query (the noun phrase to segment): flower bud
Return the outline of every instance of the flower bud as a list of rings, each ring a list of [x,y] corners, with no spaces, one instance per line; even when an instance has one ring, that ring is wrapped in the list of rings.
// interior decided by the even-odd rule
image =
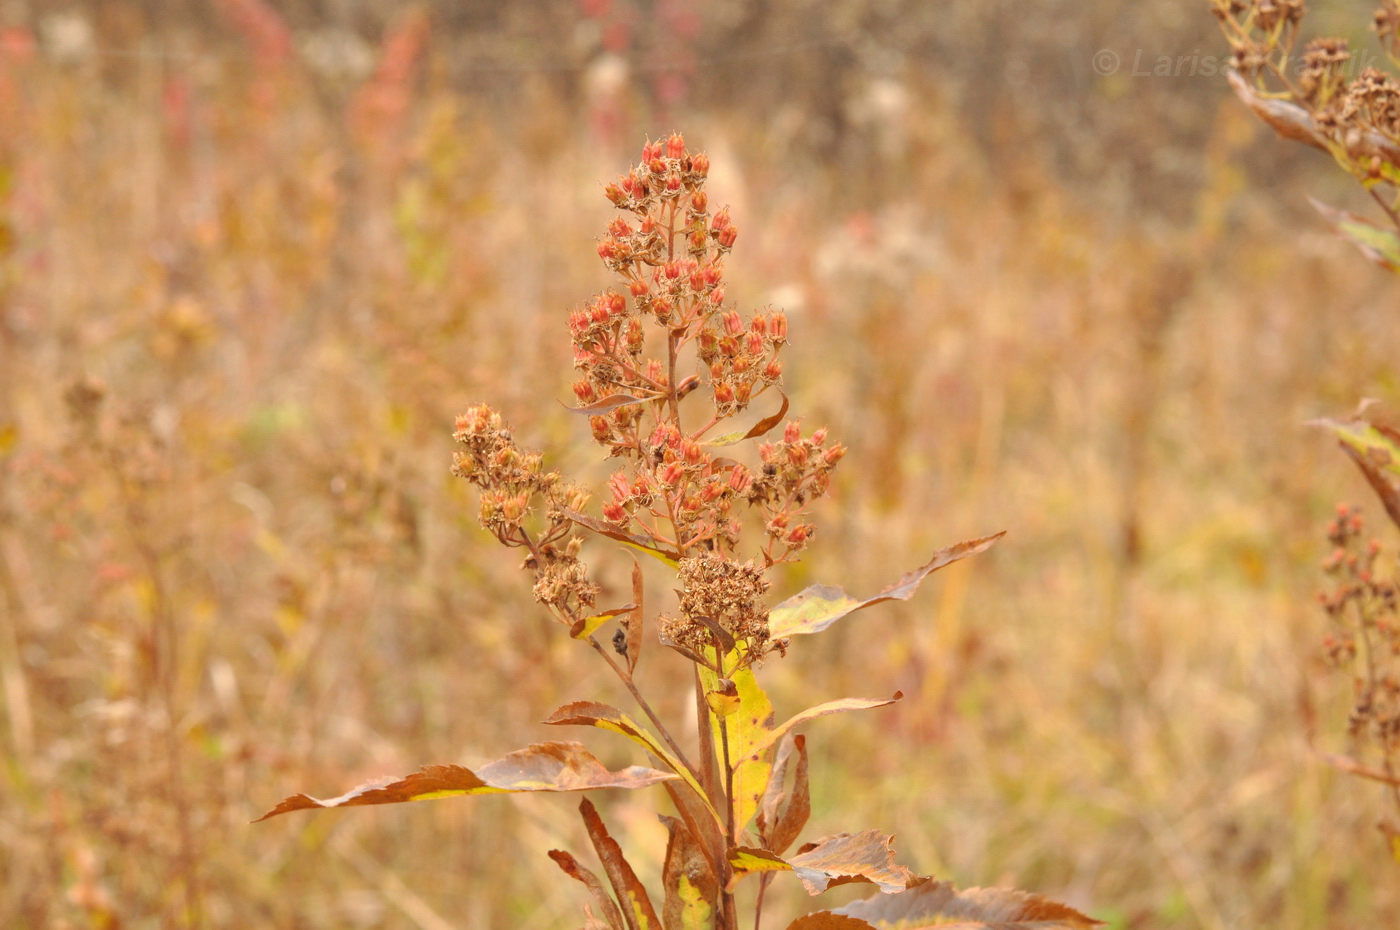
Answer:
[[[718,482],[712,482],[706,484],[702,490],[700,496],[703,502],[707,504],[711,504],[723,494],[723,488]]]
[[[615,524],[623,524],[627,519],[627,513],[624,507],[616,503],[610,503],[603,506],[602,511],[605,519]]]
[[[779,380],[782,373],[782,364],[779,359],[775,358],[770,360],[763,370],[762,376],[766,381],[771,383]]]
[[[633,297],[641,297],[645,295],[649,292],[649,287],[645,280],[638,278],[631,283],[630,287],[630,291]]]
[[[747,341],[747,350],[750,355],[757,356],[763,353],[764,347],[764,340],[762,334],[755,332],[750,332]]]
[[[700,332],[698,339],[698,344],[699,350],[703,357],[714,352],[717,347],[718,341],[718,336],[712,331],[707,329]]]
[[[789,420],[785,425],[784,432],[784,441],[788,443],[797,443],[801,438],[799,422]]]
[[[791,529],[787,535],[786,540],[790,545],[797,546],[804,545],[811,536],[813,528],[810,524],[799,524]]]
[[[665,466],[660,475],[660,480],[663,485],[670,487],[675,487],[684,479],[684,468],[680,462],[672,461]]]
[[[691,209],[697,213],[704,213],[707,206],[707,194],[702,190],[693,194],[691,198]]]
[[[711,231],[717,233],[729,226],[731,222],[729,211],[727,207],[718,212],[713,218],[711,225]]]
[[[592,416],[589,421],[593,439],[600,444],[610,442],[612,438],[612,429],[610,424],[606,417],[600,416]]]
[[[742,333],[744,329],[740,316],[737,310],[732,310],[723,315],[723,322],[725,330],[730,336],[736,336]]]
[[[653,217],[649,215],[645,217],[640,225],[639,231],[642,235],[647,236],[651,235],[655,229],[655,221]]]
[[[672,280],[679,278],[680,274],[680,267],[678,262],[667,262],[663,267],[663,272],[666,278]]]
[[[714,396],[716,403],[723,405],[731,404],[734,399],[734,392],[732,387],[726,382],[721,381],[714,384]]]
[[[655,148],[649,140],[644,146],[642,150],[641,161],[644,165],[650,163],[657,153]]]
[[[688,241],[692,249],[697,251],[705,249],[707,238],[705,232],[701,229],[697,229],[689,235]]]
[[[823,455],[823,460],[828,467],[834,466],[845,456],[846,449],[842,444],[838,444],[826,450]]]
[[[704,278],[706,284],[712,287],[718,284],[722,280],[723,270],[722,264],[714,263],[710,263],[705,266],[703,270]]]
[[[703,274],[697,270],[691,273],[689,280],[689,284],[692,291],[699,292],[704,290],[705,283]]]
[[[711,380],[718,381],[723,378],[725,370],[723,363],[719,361],[711,362],[710,368]]]
[[[647,164],[648,170],[654,175],[660,176],[666,172],[666,164],[659,158],[653,157]]]
[[[587,380],[583,380],[573,384],[573,390],[577,398],[580,402],[585,404],[592,403],[596,398],[596,392],[593,384]]]
[[[737,374],[744,374],[751,368],[751,361],[747,356],[739,355],[734,360],[731,367],[733,372]]]
[[[804,466],[808,459],[808,451],[804,445],[799,444],[790,446],[787,452],[789,462],[793,465],[799,467]]]
[[[608,311],[613,315],[620,315],[626,313],[626,303],[625,299],[622,295],[610,292],[605,297]]]
[[[771,338],[775,345],[779,345],[785,342],[787,338],[788,330],[787,318],[785,312],[778,311],[770,317],[769,326]]]
[[[608,238],[599,243],[597,250],[601,259],[608,260],[616,256],[617,252],[617,243],[614,239]]]
[[[664,384],[666,379],[665,371],[662,362],[658,359],[652,359],[648,360],[645,373],[646,377],[652,381],[660,384]]]
[[[629,321],[626,333],[626,340],[629,351],[634,352],[639,351],[644,342],[644,334],[640,318],[634,318]]]
[[[666,178],[666,188],[668,192],[674,193],[679,191],[681,187],[681,180],[678,174],[673,172]]]
[[[630,234],[632,230],[629,224],[622,217],[616,217],[609,223],[608,230],[610,235],[617,238],[621,238]]]
[[[697,465],[701,463],[705,456],[703,449],[697,444],[689,441],[682,443],[681,452],[683,460],[689,465]]]
[[[565,551],[566,555],[570,558],[576,559],[581,550],[582,540],[579,536],[571,536],[566,544]]]
[[[771,443],[766,442],[759,444],[758,449],[761,461],[767,464],[773,462],[776,454],[776,447]]]
[[[629,195],[635,192],[636,184],[636,178],[634,173],[630,173],[619,180],[618,185],[622,191]]]
[[[737,465],[731,470],[729,482],[729,487],[737,493],[744,493],[752,483],[752,476],[745,467],[741,465]]]
[[[674,159],[680,159],[685,153],[685,145],[682,136],[678,133],[674,133],[667,139],[666,150],[667,157]]]
[[[706,154],[702,152],[693,156],[692,161],[692,170],[701,177],[707,176],[710,165],[709,160]]]
[[[744,381],[738,384],[735,390],[736,402],[742,405],[746,405],[749,401],[751,397],[752,387],[752,382]],[[740,361],[747,361],[740,358]]]
[[[690,375],[682,380],[677,386],[677,398],[682,399],[698,387],[700,383],[699,378],[694,375]]]
[[[724,302],[725,293],[723,288],[717,288],[711,292],[709,299],[712,305],[716,307],[722,306]]]
[[[728,249],[732,247],[737,237],[737,227],[730,225],[719,231],[717,239],[721,247]]]
[[[625,201],[626,196],[620,187],[615,183],[610,183],[605,188],[605,197],[616,206],[620,206]]]
[[[828,429],[825,427],[820,427],[812,434],[811,438],[812,442],[818,446],[824,445],[828,435]]]
[[[719,348],[721,353],[728,358],[733,358],[739,354],[739,347],[737,341],[732,337],[726,336],[720,340]]]
[[[618,502],[625,502],[632,494],[632,488],[625,474],[621,472],[615,472],[608,480],[607,484],[614,500]]]

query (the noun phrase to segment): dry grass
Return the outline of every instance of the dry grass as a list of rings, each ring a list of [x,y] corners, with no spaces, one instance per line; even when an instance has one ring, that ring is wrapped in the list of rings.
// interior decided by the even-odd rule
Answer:
[[[452,415],[484,399],[576,473],[603,475],[583,422],[566,414],[567,312],[603,280],[591,244],[609,213],[598,186],[624,163],[545,82],[511,119],[425,68],[401,102],[358,124],[294,68],[191,68],[139,57],[116,79],[99,63],[9,54],[0,72],[0,163],[15,240],[0,280],[0,596],[4,786],[0,796],[0,923],[12,927],[576,927],[581,897],[542,853],[575,837],[568,800],[489,798],[248,826],[246,822],[290,789],[329,790],[431,761],[481,761],[548,734],[534,721],[564,698],[622,698],[534,609],[525,578],[473,523],[474,504],[448,476]],[[1211,184],[1171,231],[1100,209],[1027,154],[1013,183],[989,166],[969,124],[916,75],[879,195],[853,211],[838,163],[797,159],[739,106],[677,117],[689,140],[712,154],[712,202],[730,204],[747,237],[729,272],[741,305],[785,304],[795,339],[787,380],[801,406],[852,447],[808,560],[784,578],[789,591],[814,578],[868,592],[949,540],[1008,528],[994,552],[951,569],[915,600],[853,619],[764,669],[780,711],[805,695],[908,693],[876,740],[860,721],[824,720],[814,728],[813,835],[859,823],[895,830],[904,861],[966,885],[1008,883],[1053,895],[1126,928],[1347,927],[1400,921],[1400,894],[1376,831],[1380,793],[1331,772],[1307,752],[1298,702],[1310,690],[1329,738],[1338,740],[1347,697],[1314,668],[1325,620],[1311,600],[1331,505],[1369,493],[1306,418],[1348,410],[1362,395],[1397,402],[1394,282],[1279,206],[1279,191],[1244,186],[1234,165],[1249,151],[1249,115],[1222,109],[1197,157]],[[625,845],[665,842],[643,799],[607,798]],[[70,418],[64,394],[88,377],[106,386],[92,431]],[[594,546],[600,579],[622,591],[631,560]],[[674,668],[656,652],[645,663],[656,694]],[[780,881],[771,914],[808,906]],[[629,121],[627,138],[670,128]],[[683,688],[662,712],[682,714]]]

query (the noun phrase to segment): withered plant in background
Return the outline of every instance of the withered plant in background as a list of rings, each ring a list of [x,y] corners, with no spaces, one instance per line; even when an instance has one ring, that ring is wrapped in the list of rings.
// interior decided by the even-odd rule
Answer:
[[[557,709],[545,723],[603,728],[625,736],[643,750],[650,765],[611,771],[577,742],[539,742],[475,769],[438,764],[406,777],[373,781],[327,801],[300,794],[284,800],[262,818],[305,809],[393,803],[469,794],[663,786],[675,812],[660,815],[670,834],[658,899],[643,886],[589,799],[579,807],[608,884],[562,849],[549,856],[590,892],[586,927],[614,930],[738,930],[735,888],[751,875],[758,884],[752,927],[760,927],[764,894],[776,872],[793,872],[811,895],[850,881],[876,884],[880,895],[795,920],[789,928],[904,928],[930,926],[1080,928],[1098,923],[1069,907],[1014,890],[958,890],[894,863],[891,836],[874,829],[817,838],[791,852],[810,810],[807,745],[797,729],[818,716],[887,705],[901,698],[836,700],[803,710],[780,724],[754,672],[799,636],[820,632],[851,613],[890,599],[908,599],[931,572],[990,547],[1001,534],[950,546],[873,597],[857,600],[836,587],[814,585],[770,609],[768,569],[796,558],[814,536],[807,510],[828,490],[831,472],[846,452],[823,428],[804,434],[779,388],[788,329],[782,311],[743,316],[725,302],[724,263],[738,232],[726,209],[711,214],[704,188],[710,161],[674,135],[643,147],[641,162],[605,191],[624,216],[613,220],[597,252],[621,284],[569,315],[580,414],[588,415],[593,437],[622,466],[610,479],[600,518],[584,513],[590,493],[544,467],[542,455],[520,448],[501,415],[483,403],[457,418],[454,472],[479,488],[481,524],[504,545],[522,550],[536,599],[573,638],[593,649],[626,687],[648,723],[608,705],[584,700]],[[640,566],[633,565],[631,603],[606,609],[579,555],[589,534],[614,540],[665,564],[676,573],[680,603],[674,614],[649,614]],[[689,746],[658,716],[633,679],[651,628],[669,650],[690,663],[698,730]],[[719,427],[766,397],[779,409],[746,428],[719,435]],[[721,453],[748,442],[757,445],[753,467]],[[659,329],[663,351],[648,350],[648,324]],[[602,628],[616,619],[610,650]]]
[[[1232,68],[1226,75],[1239,98],[1282,136],[1322,149],[1359,182],[1384,212],[1385,224],[1311,201],[1338,233],[1358,247],[1367,258],[1391,272],[1400,272],[1400,80],[1388,72],[1368,65],[1356,75],[1347,39],[1333,37],[1310,40],[1299,59],[1293,56],[1307,4],[1299,0],[1212,0],[1212,7],[1233,49]],[[1384,784],[1394,819],[1379,825],[1400,862],[1400,632],[1392,557],[1381,567],[1381,544],[1374,539],[1362,544],[1364,521],[1359,510],[1342,504],[1326,535],[1333,548],[1322,566],[1334,585],[1318,596],[1334,628],[1323,641],[1328,662],[1351,679],[1355,699],[1347,729],[1355,755],[1321,754],[1337,769]],[[1400,431],[1366,416],[1366,401],[1350,419],[1317,421],[1336,435],[1343,450],[1359,467],[1395,525],[1400,528]],[[1373,14],[1373,27],[1391,66],[1400,66],[1400,1],[1383,0]]]

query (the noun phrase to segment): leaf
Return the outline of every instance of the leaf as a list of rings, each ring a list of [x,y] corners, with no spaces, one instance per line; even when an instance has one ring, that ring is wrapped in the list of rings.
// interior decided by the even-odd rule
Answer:
[[[770,637],[775,640],[820,632],[850,613],[893,599],[908,600],[926,576],[956,561],[985,551],[1004,535],[1004,531],[993,535],[963,542],[939,550],[929,563],[904,575],[900,580],[867,600],[855,600],[838,586],[814,585],[774,607],[769,616]]]
[[[742,668],[730,673],[740,701],[738,710],[728,716],[720,717],[711,714],[710,721],[716,750],[723,761],[722,739],[727,735],[729,749],[728,757],[734,768],[732,801],[735,831],[742,831],[756,812],[768,782],[772,764],[763,759],[758,747],[770,734],[774,716],[771,701],[758,683],[751,669]],[[720,677],[710,668],[700,668],[700,676],[706,692],[726,690],[720,683]],[[724,667],[732,667],[740,661],[737,654],[732,653],[724,658]]]
[[[564,872],[585,885],[602,911],[604,921],[611,930],[624,930],[622,914],[616,903],[608,893],[601,881],[593,872],[580,865],[570,853],[562,850],[550,850],[548,854],[560,867]]]
[[[833,910],[833,914],[861,919],[879,930],[917,930],[936,927],[948,930],[1086,930],[1103,924],[1071,908],[1043,897],[1016,890],[975,888],[960,892],[949,882],[929,882],[899,894],[874,896]]]
[[[569,725],[590,726],[618,733],[627,737],[661,760],[696,792],[699,797],[704,798],[705,793],[683,761],[677,758],[661,740],[625,713],[611,706],[596,702],[581,701],[571,703],[559,708],[542,722],[548,725]],[[719,820],[719,814],[711,809],[712,816]]]
[[[621,904],[624,918],[630,930],[662,930],[661,925],[644,887],[625,858],[619,845],[611,837],[591,801],[586,797],[581,800],[580,811],[590,838],[610,880],[618,900]]]
[[[1309,201],[1332,226],[1337,233],[1357,247],[1370,261],[1392,272],[1400,271],[1400,237],[1394,229],[1382,227],[1360,216],[1325,205],[1310,197]]]
[[[751,752],[755,756],[761,755],[788,732],[795,727],[816,718],[846,711],[866,709],[889,705],[903,698],[903,692],[897,691],[890,699],[871,699],[849,698],[827,702],[804,710],[775,728],[770,728],[767,734],[756,742]]]
[[[742,879],[750,874],[780,871],[792,871],[792,865],[771,850],[753,847],[739,846],[728,850],[727,856],[731,869],[731,877],[727,891],[732,891],[734,886]]]
[[[780,745],[769,781],[757,817],[756,825],[766,848],[780,855],[793,843],[810,816],[810,797],[808,779],[808,759],[805,747],[805,736],[788,734]],[[794,752],[798,758],[792,791],[786,790],[786,777]]]
[[[762,419],[745,432],[738,431],[726,434],[704,443],[702,445],[714,447],[733,445],[746,440],[763,436],[777,426],[787,414],[789,407],[789,400],[783,392],[779,390],[782,401],[781,407],[777,413]]]
[[[585,639],[590,636],[609,620],[622,614],[627,614],[634,611],[638,606],[634,603],[580,619],[573,624],[570,629],[570,637],[577,639]]]
[[[806,915],[789,924],[787,930],[880,930],[862,919],[835,914],[830,911],[822,911]]]
[[[622,393],[615,393],[587,405],[576,406],[562,405],[567,409],[573,412],[588,415],[596,415],[609,412],[622,407],[660,399],[660,396],[654,397],[638,397]]]
[[[644,611],[644,579],[640,565],[635,558],[632,573],[633,603],[635,607],[622,622],[629,674],[635,671],[642,649],[645,620]]]
[[[1282,137],[1314,146],[1324,150],[1329,150],[1310,114],[1300,106],[1286,101],[1264,97],[1234,70],[1227,71],[1227,78],[1236,95],[1264,122],[1270,126]]]
[[[336,798],[320,800],[301,793],[287,798],[254,822],[298,810],[400,803],[463,795],[537,791],[581,791],[605,788],[642,788],[676,776],[637,765],[612,773],[578,742],[538,742],[473,770],[458,765],[432,765],[406,777],[377,779],[363,784]]]
[[[660,819],[667,826],[669,837],[663,868],[663,884],[665,891],[662,918],[664,930],[709,930],[713,926],[719,893],[718,881],[699,843],[681,819],[662,815]]]
[[[800,847],[798,854],[786,860],[803,883],[809,894],[820,894],[831,886],[853,882],[869,882],[875,884],[886,894],[893,894],[928,882],[929,878],[916,875],[907,868],[896,863],[891,845],[893,837],[871,828],[858,834],[840,833]]]
[[[567,508],[560,508],[560,512],[569,520],[592,531],[625,544],[658,559],[672,568],[679,568],[679,554],[655,547],[648,539],[624,532],[605,522]]]
[[[736,684],[731,679],[718,679],[716,690],[707,691],[705,695],[706,701],[712,713],[720,717],[726,717],[738,712],[741,706],[741,701]]]
[[[1392,521],[1400,527],[1400,438],[1387,428],[1379,427],[1361,419],[1346,422],[1322,418],[1311,423],[1331,430],[1338,438],[1344,451],[1352,458],[1379,498]]]

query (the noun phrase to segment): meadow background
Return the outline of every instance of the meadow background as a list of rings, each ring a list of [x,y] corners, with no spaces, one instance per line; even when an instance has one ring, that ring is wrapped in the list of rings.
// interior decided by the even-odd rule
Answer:
[[[0,926],[20,928],[576,928],[585,896],[543,853],[581,843],[571,797],[502,796],[247,823],[288,792],[334,795],[363,779],[445,760],[471,764],[560,733],[536,723],[566,699],[625,700],[614,682],[530,602],[528,576],[475,523],[476,501],[448,472],[453,415],[484,399],[563,469],[599,482],[607,473],[582,419],[569,415],[567,313],[608,281],[593,247],[611,213],[601,187],[635,159],[643,141],[677,129],[712,158],[711,203],[728,204],[741,231],[727,277],[740,307],[785,307],[792,323],[785,379],[796,409],[850,446],[807,558],[776,581],[780,598],[817,579],[869,594],[951,541],[1008,529],[994,551],[940,573],[912,602],[885,605],[794,648],[762,672],[781,714],[841,695],[908,695],[897,707],[813,724],[813,836],[864,825],[895,831],[902,862],[964,885],[1012,884],[1058,898],[1124,928],[1335,928],[1400,924],[1400,885],[1379,833],[1381,790],[1334,773],[1307,748],[1310,715],[1321,747],[1344,748],[1348,688],[1320,665],[1323,529],[1337,501],[1358,502],[1383,527],[1363,480],[1309,418],[1346,415],[1361,397],[1400,401],[1396,282],[1331,235],[1304,195],[1366,213],[1363,197],[1321,154],[1275,140],[1192,58],[1227,54],[1205,4],[1168,0],[653,0],[443,0],[414,7],[371,0],[18,0],[0,8]],[[627,849],[663,847],[652,796],[607,793],[599,801]],[[1374,50],[1366,2],[1316,2],[1309,26]],[[816,900],[779,878],[769,920],[858,895],[846,887]],[[625,600],[630,557],[590,543],[598,577]],[[654,695],[683,664],[654,648],[641,665]],[[580,734],[608,762],[635,761],[615,742]],[[1139,60],[1173,56],[1172,75],[1134,76]],[[661,712],[679,719],[689,688],[675,688]],[[1116,74],[1095,72],[1100,49],[1120,56]]]

